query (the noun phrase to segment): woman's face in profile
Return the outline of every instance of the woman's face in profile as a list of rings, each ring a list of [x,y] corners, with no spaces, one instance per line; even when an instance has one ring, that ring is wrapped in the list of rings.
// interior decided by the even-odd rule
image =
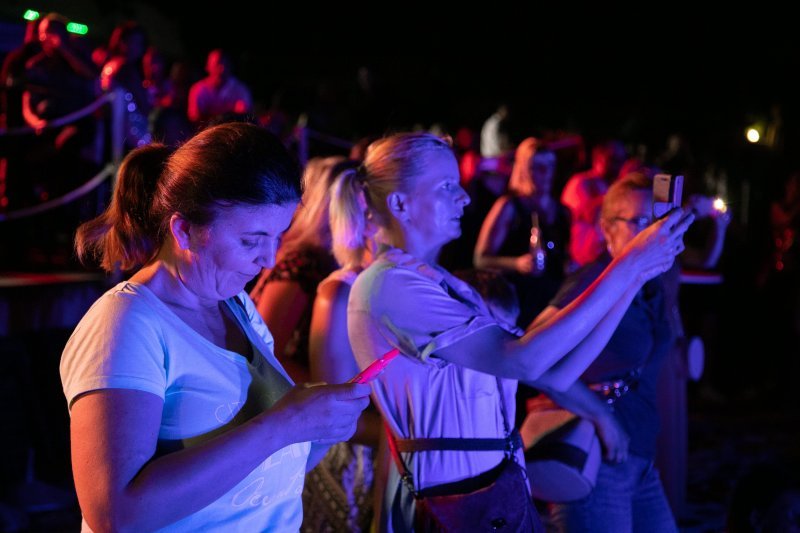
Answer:
[[[555,158],[552,154],[548,154],[534,155],[530,162],[530,173],[535,187],[538,194],[546,196],[550,195],[552,191],[552,185],[555,172]]]
[[[408,198],[409,227],[430,246],[440,246],[461,236],[461,219],[465,207],[469,202],[469,197],[460,185],[460,174],[456,159],[449,151],[441,150],[432,153],[425,157],[424,172],[415,178],[414,187]]]
[[[610,217],[603,219],[601,224],[610,255],[615,258],[628,243],[640,232],[652,223],[652,194],[648,191],[632,191],[616,201]]]
[[[247,283],[260,273],[261,269],[274,266],[276,253],[281,237],[291,222],[297,203],[290,204],[254,206],[242,204],[219,208],[215,220],[209,225],[190,232],[189,259],[187,265],[180,265],[180,275],[187,287],[203,299],[220,301],[231,297],[242,291]]]

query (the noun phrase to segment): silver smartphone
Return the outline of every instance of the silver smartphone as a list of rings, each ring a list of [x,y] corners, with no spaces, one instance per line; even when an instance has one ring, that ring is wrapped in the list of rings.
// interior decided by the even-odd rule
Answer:
[[[674,208],[681,207],[683,183],[684,178],[682,175],[658,174],[654,177],[653,186],[653,214],[655,218],[661,218]]]

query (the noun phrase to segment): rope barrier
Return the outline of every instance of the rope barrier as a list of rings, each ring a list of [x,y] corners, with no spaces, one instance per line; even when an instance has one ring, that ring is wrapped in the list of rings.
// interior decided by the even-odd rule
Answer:
[[[79,187],[58,198],[33,206],[5,213],[0,213],[0,222],[28,217],[35,215],[66,204],[88,193],[97,187],[108,178],[115,175],[116,167],[112,163],[108,163],[101,171],[88,181]]]
[[[107,103],[112,103],[111,132],[112,162],[108,163],[101,171],[81,186],[60,197],[37,205],[0,214],[0,222],[24,218],[39,214],[66,204],[86,194],[97,187],[108,178],[112,177],[112,186],[116,175],[116,171],[124,155],[124,125],[125,103],[124,92],[118,89],[113,92],[104,94],[92,103],[81,109],[59,118],[49,121],[45,127],[40,130],[28,127],[10,128],[12,129],[0,128],[0,136],[15,136],[37,134],[43,130],[57,128],[78,120],[92,113]],[[353,146],[352,142],[306,128],[300,127],[298,134],[300,151],[305,153],[301,160],[307,159],[307,138],[313,138],[334,146],[348,150]]]
[[[5,128],[0,128],[0,136],[15,136],[37,134],[45,130],[61,127],[76,121],[92,113],[108,102],[113,102],[116,97],[116,93],[112,92],[103,95],[90,104],[83,108],[59,118],[48,121],[46,126],[40,129],[35,129],[27,126],[9,129]]]

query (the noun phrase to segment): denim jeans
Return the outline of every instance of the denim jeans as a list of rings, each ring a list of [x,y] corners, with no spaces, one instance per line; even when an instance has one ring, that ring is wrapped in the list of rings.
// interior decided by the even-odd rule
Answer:
[[[546,526],[549,531],[571,533],[579,532],[616,533],[636,532],[659,533],[678,533],[676,523],[666,499],[657,470],[653,465],[653,461],[629,454],[628,460],[620,464],[602,463],[599,470],[596,486],[589,496],[581,500],[564,504],[552,504]]]

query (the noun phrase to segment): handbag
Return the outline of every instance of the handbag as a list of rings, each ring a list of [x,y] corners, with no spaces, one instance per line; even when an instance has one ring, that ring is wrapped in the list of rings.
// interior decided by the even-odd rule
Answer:
[[[515,451],[522,445],[519,433],[509,429],[500,381],[498,379],[506,438],[436,438],[398,439],[392,433],[389,427],[385,424],[390,450],[403,482],[415,499],[414,531],[421,532],[497,531],[513,533],[544,533],[544,529],[533,506],[525,469],[516,462]],[[465,480],[438,485],[419,490],[415,488],[412,476],[399,452],[423,452],[432,450],[491,451],[504,450],[505,458],[491,470]]]
[[[594,488],[602,458],[601,446],[594,424],[557,405],[543,393],[527,401],[527,415],[520,428],[520,432],[525,452],[526,466],[530,481],[532,494],[535,499],[556,503],[566,503],[587,497]],[[624,379],[588,385],[594,391],[607,403],[611,405],[634,387],[642,370],[643,366],[633,371]]]
[[[559,407],[543,394],[528,401],[528,414],[521,426],[520,431],[525,447],[526,465],[533,497],[544,501],[561,503],[581,499],[589,495],[595,485],[601,460],[601,447],[593,423]]]
[[[504,459],[498,466],[480,477],[489,482],[486,486],[467,492],[462,492],[464,484],[448,484],[459,488],[457,493],[433,495],[438,491],[419,491],[416,501],[414,526],[416,532],[441,532],[494,531],[527,533],[537,531],[538,518],[535,514],[523,469],[514,460]],[[446,485],[432,487],[440,490]],[[476,482],[476,478],[471,478],[471,482]]]

